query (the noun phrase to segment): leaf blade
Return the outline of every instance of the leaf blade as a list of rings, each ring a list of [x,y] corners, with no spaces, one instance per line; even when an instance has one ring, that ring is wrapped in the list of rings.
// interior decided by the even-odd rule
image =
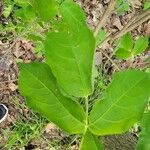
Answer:
[[[120,46],[118,47],[122,48],[127,51],[131,51],[131,50],[133,47],[133,41],[132,37],[130,33],[125,34],[121,39],[120,42]]]
[[[78,29],[84,25],[86,26],[86,16],[84,12],[80,7],[79,5],[74,2],[72,1],[74,0],[68,0],[64,1],[60,7],[60,11],[62,16],[64,20],[73,31],[74,29],[74,32],[76,32],[80,30]]]
[[[47,64],[51,67],[53,73],[56,78],[59,85],[68,95],[70,95],[78,97],[86,97],[90,94],[92,93],[93,87],[92,75],[93,65],[93,61],[95,45],[95,40],[93,35],[85,23],[84,17],[78,5],[70,1],[67,1],[62,4],[61,8],[62,12],[62,16],[64,20],[62,24],[60,25],[64,27],[64,30],[60,30],[57,32],[52,32],[48,33],[45,44],[46,54],[46,60]],[[72,12],[70,13],[65,13],[67,12]],[[73,15],[74,13],[74,18],[72,17]],[[70,8],[74,8],[75,9],[70,9]],[[68,9],[68,11],[65,10]]]
[[[127,59],[131,57],[132,57],[132,56],[131,52],[127,51],[122,48],[119,48],[116,52],[115,54],[117,58],[123,59]]]
[[[94,134],[99,135],[116,134],[124,132],[128,130],[134,123],[140,119],[146,105],[148,98],[150,94],[150,79],[149,75],[143,72],[135,70],[127,70],[116,74],[112,82],[107,89],[103,97],[103,100],[96,102],[92,111],[91,112],[90,117],[90,121],[89,130]],[[137,93],[141,94],[137,96]]]
[[[87,130],[84,136],[83,137],[83,138],[80,144],[82,144],[80,146],[80,150],[103,150],[103,147],[101,142],[99,138],[98,140],[98,137],[94,135],[88,130]]]
[[[136,55],[140,54],[141,53],[145,50],[146,50],[147,46],[148,48],[149,41],[148,37],[142,37],[138,38],[138,39],[135,43],[133,50],[133,54]]]
[[[56,15],[58,7],[57,9],[57,2],[54,0],[30,0],[32,5],[32,6],[39,17],[44,21],[48,21]]]
[[[145,10],[150,9],[150,0],[148,0],[144,2],[144,6],[143,10]]]
[[[19,77],[19,88],[22,95],[26,97],[27,101],[27,102],[32,108],[40,113],[60,127],[66,131],[71,134],[78,133],[82,133],[82,132],[84,128],[84,114],[83,110],[78,103],[72,100],[65,97],[60,93],[56,84],[55,78],[54,78],[48,65],[39,63],[33,63],[29,64],[21,64],[20,67],[21,71]],[[70,125],[67,123],[70,122]]]

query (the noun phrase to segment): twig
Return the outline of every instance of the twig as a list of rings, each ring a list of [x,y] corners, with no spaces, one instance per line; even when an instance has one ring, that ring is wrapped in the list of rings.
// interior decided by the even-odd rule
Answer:
[[[119,71],[121,70],[115,62],[103,51],[101,49],[101,51],[106,58],[113,64],[115,68]]]
[[[134,29],[140,25],[144,22],[148,20],[149,18],[150,20],[150,10],[147,10],[143,12],[138,15],[134,15],[124,27],[123,29],[114,34],[111,34],[106,37],[100,44],[98,47],[98,50],[102,52],[109,61],[114,65],[117,70],[121,70],[120,69],[108,55],[104,52],[103,51],[101,48],[102,44],[103,45],[110,40],[114,40],[122,36],[128,32],[132,31]]]
[[[126,33],[131,31],[140,25],[144,22],[150,19],[150,13],[148,14],[143,18],[134,23],[127,28]]]
[[[98,23],[94,32],[94,36],[98,36],[97,35],[99,31],[104,25],[105,24],[107,19],[111,12],[114,8],[115,4],[115,0],[110,0],[109,4],[106,10],[102,16],[102,17]]]
[[[132,17],[133,23],[134,23],[138,20],[139,20],[145,16],[150,13],[150,10],[148,8],[147,10],[143,11],[136,15]]]
[[[134,23],[138,20],[139,20],[149,13],[149,10],[145,10],[147,11],[144,11],[138,14],[133,16],[123,28],[123,29],[119,31],[121,33],[117,33],[117,36],[115,37],[116,39],[118,35],[119,38],[121,34],[122,36],[122,33],[124,33],[128,27]]]
[[[144,11],[138,15],[137,14],[132,17],[128,22],[123,29],[119,31],[114,34],[114,33],[109,35],[102,41],[98,47],[99,48],[103,47],[101,46],[103,45],[107,42],[111,40],[113,40],[113,41],[118,38],[122,36],[128,32],[132,31],[134,29],[140,25],[144,22],[150,19],[150,10],[145,10],[147,11]]]
[[[96,47],[100,48],[111,39],[112,39],[113,35],[114,34],[110,34]]]
[[[138,15],[133,16],[125,26],[124,28],[114,35],[113,40],[114,40],[120,37],[128,32],[129,32],[134,29],[140,25],[144,22],[148,20],[149,18],[150,20],[150,10],[147,10],[143,12]]]

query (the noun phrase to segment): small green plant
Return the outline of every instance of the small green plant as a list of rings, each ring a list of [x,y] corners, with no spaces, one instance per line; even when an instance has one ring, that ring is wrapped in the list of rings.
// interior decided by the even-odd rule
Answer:
[[[146,0],[144,3],[144,5],[143,9],[146,10],[146,9],[150,9],[150,0]]]
[[[116,134],[120,134],[127,131],[137,122],[141,119],[150,95],[150,74],[134,69],[124,70],[119,72],[114,75],[112,81],[100,98],[93,104],[92,109],[89,105],[89,96],[93,93],[94,87],[93,59],[95,51],[96,43],[95,37],[88,27],[85,20],[86,20],[85,14],[79,6],[71,0],[67,0],[59,5],[53,0],[50,1],[53,7],[48,6],[46,2],[32,0],[32,6],[37,14],[42,20],[47,22],[51,18],[58,14],[61,16],[55,22],[54,27],[53,25],[46,35],[45,46],[45,62],[41,63],[37,62],[26,64],[20,64],[19,87],[21,94],[26,97],[27,104],[33,109],[41,114],[54,123],[63,130],[69,134],[77,134],[81,136],[80,150],[99,150],[103,149],[102,143],[100,141],[99,136]],[[121,40],[126,43],[130,38],[131,40],[127,45],[123,44],[124,48],[128,51],[129,49],[133,51],[133,44],[131,36],[127,34],[127,40]],[[143,51],[143,47],[136,42],[134,46],[134,53],[139,55],[139,51]],[[79,102],[79,98],[83,100],[84,106]]]
[[[130,8],[129,4],[127,0],[117,0],[116,3],[115,9],[116,7],[116,12],[121,15],[122,14],[129,11],[130,9]]]
[[[38,138],[40,139],[42,135],[42,130],[45,124],[45,119],[44,119],[37,115],[33,116],[32,115],[32,120],[30,119],[28,120],[18,119],[13,126],[13,129],[11,131],[9,130],[2,131],[5,133],[3,133],[5,137],[8,137],[6,144],[3,146],[8,150],[13,150],[23,148],[27,146],[31,140],[38,139]]]
[[[42,139],[42,134],[44,130],[43,130],[47,123],[47,121],[46,119],[42,117],[38,114],[32,112],[28,112],[25,117],[24,115],[23,115],[14,122],[11,129],[9,128],[5,130],[1,130],[2,132],[0,137],[0,141],[1,139],[5,141],[6,142],[1,143],[0,148],[0,149],[15,150],[22,149],[30,144],[30,142],[38,139]],[[11,102],[13,103],[11,104],[15,105],[15,108],[19,110],[25,110],[29,109],[23,104],[20,104],[20,103],[17,97],[14,97]]]
[[[21,38],[25,38],[27,40],[32,40],[32,41],[35,45],[35,53],[40,57],[44,55],[44,46],[43,42],[45,38],[45,31],[47,31],[50,25],[49,23],[41,21],[40,15],[39,17],[37,17],[36,8],[32,7],[31,2],[32,1],[26,0],[6,0],[8,1],[4,1],[3,4],[4,9],[2,12],[2,17],[8,22],[4,25],[0,25],[1,32],[0,33],[1,34],[4,36],[0,38],[5,40],[10,41],[14,40],[14,41]]]
[[[130,33],[127,33],[127,34],[123,36],[120,40],[118,45],[115,51],[116,51],[115,56],[116,54],[116,57],[123,59],[127,59],[135,56],[141,53],[147,49],[149,44],[149,40],[148,37],[139,37],[134,43],[134,41]]]

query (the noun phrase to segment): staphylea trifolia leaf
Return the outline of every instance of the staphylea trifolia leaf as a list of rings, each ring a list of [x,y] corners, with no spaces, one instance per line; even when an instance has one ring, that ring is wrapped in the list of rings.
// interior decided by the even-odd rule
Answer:
[[[133,39],[130,33],[125,34],[122,38],[121,38],[117,44],[118,44],[115,50],[115,54],[117,58],[124,59],[128,59],[126,58],[132,57],[132,53],[131,53],[133,46],[134,42],[133,44]]]
[[[57,4],[56,0],[30,0],[31,4],[33,8],[37,14],[39,18],[41,18],[42,21],[48,21],[56,15],[58,7]]]
[[[140,134],[139,139],[137,146],[137,150],[150,150],[150,112],[144,114],[142,119],[141,122],[141,130],[142,130]]]
[[[118,48],[118,49],[115,54],[117,58],[124,59],[126,59],[132,56],[131,52],[127,51],[122,48]]]
[[[134,56],[139,54],[143,52],[148,47],[149,41],[148,37],[144,36],[146,37],[139,37],[133,44],[133,39],[131,35],[131,34],[128,33],[122,37],[118,44],[118,47],[117,45],[115,52],[116,50],[115,56],[116,54],[116,57],[123,59],[127,59],[131,57],[135,57]]]
[[[149,9],[150,9],[150,0],[146,0],[145,2],[144,0],[144,9],[143,7],[144,10]]]
[[[147,37],[142,37],[138,38],[138,39],[135,43],[133,50],[133,54],[136,55],[142,53],[145,49],[146,51],[146,49],[148,46],[149,42],[149,38]]]
[[[128,1],[122,0],[116,0],[116,3],[115,10],[118,14],[119,15],[120,15],[130,10],[130,7]]]
[[[131,51],[133,47],[133,41],[131,33],[129,33],[125,34],[122,38],[121,36],[119,47],[123,48],[125,51]]]
[[[116,74],[113,79],[111,84],[109,85],[104,94],[102,99],[96,102],[90,114],[89,119],[89,129],[93,134],[100,135],[116,134],[121,133],[126,131],[136,122],[140,119],[142,115],[147,102],[150,95],[150,75],[146,73],[140,71],[134,70],[126,70],[128,71],[123,71]]]
[[[93,64],[93,60],[95,45],[95,39],[93,35],[87,26],[85,22],[85,16],[83,12],[79,6],[70,0],[66,0],[68,1],[63,2],[60,8],[60,12],[62,16],[63,22],[62,24],[60,21],[59,27],[61,24],[62,30],[59,30],[53,31],[47,34],[45,45],[46,55],[46,60],[47,64],[51,67],[53,73],[56,78],[59,85],[63,90],[65,92],[69,95],[75,96],[78,97],[86,97],[92,93],[93,87],[92,76]]]
[[[28,6],[21,8],[15,11],[15,16],[25,22],[27,22],[35,19],[36,16],[34,11],[31,5],[28,5]]]
[[[69,28],[75,32],[77,32],[77,33],[81,31],[80,27],[86,26],[87,29],[86,20],[86,16],[84,12],[81,7],[72,0],[66,0],[61,4],[60,8],[60,12],[63,18],[63,21],[65,21],[69,27]]]
[[[76,102],[63,96],[60,92],[57,86],[56,81],[48,65],[44,63],[31,63],[29,64],[20,64],[19,86],[20,91],[22,95],[26,97],[27,102],[29,106],[38,112],[57,125],[62,129],[67,132],[71,134],[83,133],[84,129],[84,112],[81,106]]]
[[[100,138],[99,138],[91,133],[88,129],[85,134],[86,135],[83,135],[80,145],[80,150],[103,150],[103,146],[101,142]]]

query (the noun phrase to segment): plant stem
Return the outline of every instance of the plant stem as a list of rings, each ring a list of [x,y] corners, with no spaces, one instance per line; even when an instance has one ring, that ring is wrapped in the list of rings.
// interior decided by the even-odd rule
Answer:
[[[115,4],[115,0],[110,0],[110,1],[106,10],[99,21],[96,27],[94,34],[94,36],[98,36],[97,35],[99,31],[104,25],[106,23],[107,19],[109,16],[111,12],[114,8]]]
[[[86,125],[88,125],[88,98],[85,98],[85,106],[86,118]]]
[[[88,98],[86,96],[85,101],[85,118],[86,116],[85,121],[85,129],[83,135],[83,137],[86,133],[88,126]]]
[[[88,97],[85,97],[85,127],[82,137],[80,144],[79,150],[81,150],[84,139],[84,137],[87,131],[88,127]]]

